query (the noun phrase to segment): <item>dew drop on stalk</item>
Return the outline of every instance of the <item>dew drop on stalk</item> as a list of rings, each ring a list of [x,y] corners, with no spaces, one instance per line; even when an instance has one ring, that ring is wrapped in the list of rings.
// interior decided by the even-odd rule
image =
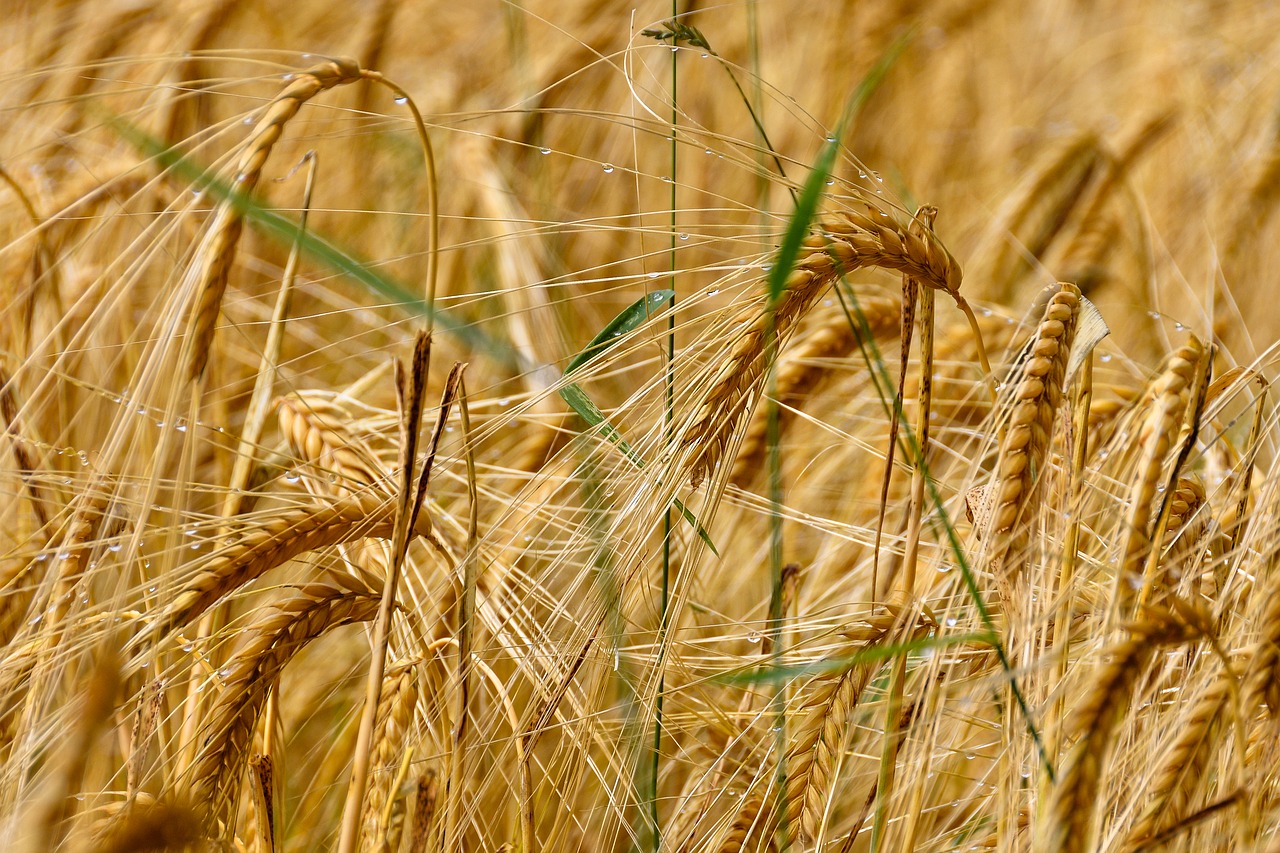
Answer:
[[[604,163],[602,167],[605,173],[612,173],[615,168],[611,163]]]
[[[397,96],[394,100],[395,104],[402,105],[407,104],[408,98],[404,96]]]
[[[548,155],[551,153],[551,149],[547,147],[543,147],[539,149],[539,150],[542,155]]]

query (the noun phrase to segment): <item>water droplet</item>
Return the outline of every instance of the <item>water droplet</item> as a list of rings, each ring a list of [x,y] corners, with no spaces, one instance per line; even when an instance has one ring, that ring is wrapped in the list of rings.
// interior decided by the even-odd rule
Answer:
[[[662,182],[667,183],[672,183],[672,180],[670,176],[664,175],[661,178]]]
[[[973,752],[966,752],[964,756],[966,760],[974,760],[976,756]]]
[[[394,102],[399,105],[407,104],[408,100],[407,96],[398,96],[394,98]]]
[[[297,483],[300,479],[300,475],[296,470],[292,470],[292,469],[285,474],[285,480],[290,483]]]
[[[551,153],[551,149],[547,147],[543,147],[539,149],[539,150],[542,155],[548,155]]]
[[[192,188],[192,196],[198,199],[202,197],[204,192],[203,188]]]
[[[1099,360],[1104,363],[1110,362],[1113,358],[1112,354],[1108,353],[1104,353],[1100,355]]]
[[[256,120],[254,116],[247,116],[243,121],[243,125],[250,126],[254,124]]]
[[[948,573],[952,568],[951,564],[943,563],[938,566],[937,571],[940,573]]]
[[[657,272],[650,272],[646,275],[651,279],[657,279],[661,274]]]
[[[707,292],[707,296],[713,296],[717,295],[721,292],[719,288],[713,288]]]
[[[34,557],[36,562],[43,562],[47,560],[49,555],[46,553],[40,553]]]
[[[187,424],[183,421],[179,421],[175,428],[178,432],[187,432]]]
[[[712,149],[708,148],[706,148],[704,152],[707,155],[711,155],[714,153]]]
[[[670,48],[671,52],[676,53],[679,49],[679,47],[673,44]]]
[[[282,80],[286,82],[294,80],[296,76],[294,73],[287,73],[282,76]]]
[[[78,451],[78,457],[82,466],[89,466],[89,458],[87,452],[83,451]]]
[[[64,561],[71,559],[72,555],[70,551],[60,551],[57,556],[58,559]]]
[[[679,240],[686,241],[690,238],[688,233],[680,233],[678,236]]]
[[[746,638],[749,643],[756,644],[762,641],[762,635],[758,632],[753,630],[748,633]]]
[[[188,653],[193,651],[194,647],[194,643],[187,643],[182,646],[181,650]]]
[[[950,627],[954,627],[958,621],[956,617],[946,617],[945,622],[946,626]]]
[[[108,546],[108,551],[115,553],[117,553],[121,551],[123,547],[122,543],[116,542]]]
[[[1176,322],[1174,326],[1175,330],[1181,332],[1187,330],[1184,324],[1180,322]]]
[[[773,265],[770,263],[766,263],[761,265],[762,271],[768,271],[772,269]]]
[[[709,57],[709,54],[704,52],[700,54],[700,58],[705,59]]]
[[[832,186],[836,183],[834,178],[828,178],[826,181],[826,185],[828,186]]]
[[[830,134],[825,137],[825,141],[828,143],[834,143],[838,140],[834,135]]]
[[[612,164],[608,163],[604,163],[602,166],[604,173],[612,173],[615,168]]]
[[[993,311],[989,308],[981,308],[980,311],[981,314],[988,317],[993,315]]]
[[[1147,312],[1147,313],[1150,318],[1158,320],[1161,318],[1161,314],[1157,311],[1151,310]]]
[[[158,590],[158,585],[153,584],[148,587],[148,593],[155,594]]]
[[[512,399],[508,398],[501,398],[499,401],[499,405],[503,407],[510,405]]]

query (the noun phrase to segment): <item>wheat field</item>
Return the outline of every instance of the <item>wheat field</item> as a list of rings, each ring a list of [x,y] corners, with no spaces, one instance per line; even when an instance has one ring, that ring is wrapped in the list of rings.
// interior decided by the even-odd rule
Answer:
[[[145,0],[12,0],[0,20],[0,847],[17,851],[964,851],[1280,851],[1280,431],[1270,390],[1280,337],[1273,271],[1280,267],[1280,9],[1269,3],[919,0],[685,2]]]

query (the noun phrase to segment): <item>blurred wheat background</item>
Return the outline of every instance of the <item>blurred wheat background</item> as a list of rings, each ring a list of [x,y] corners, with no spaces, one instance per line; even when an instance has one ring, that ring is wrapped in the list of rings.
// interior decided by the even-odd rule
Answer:
[[[1280,7],[1267,3],[1058,0],[666,3],[197,0],[9,0],[0,34],[0,841],[9,850],[532,851],[1280,851],[1280,493],[1272,396],[1280,321],[1273,278],[1280,265]]]

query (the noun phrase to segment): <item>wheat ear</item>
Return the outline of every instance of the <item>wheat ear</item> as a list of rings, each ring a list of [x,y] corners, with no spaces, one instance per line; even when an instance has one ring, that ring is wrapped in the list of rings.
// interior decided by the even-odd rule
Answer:
[[[201,376],[207,364],[214,331],[230,269],[234,262],[244,218],[242,198],[253,191],[260,179],[262,169],[283,132],[284,125],[294,117],[305,103],[317,95],[336,86],[362,79],[363,71],[353,59],[336,59],[320,63],[295,75],[285,89],[270,102],[258,118],[237,162],[234,177],[234,195],[221,201],[199,250],[198,294],[195,308],[190,319],[190,333],[188,338],[187,377],[193,380]]]
[[[1179,722],[1177,739],[1165,754],[1146,795],[1146,804],[1127,836],[1127,849],[1136,850],[1166,826],[1175,822],[1185,815],[1196,783],[1203,778],[1213,744],[1221,726],[1217,725],[1231,692],[1231,675],[1224,672],[1199,698]]]
[[[1135,593],[1142,585],[1142,565],[1152,551],[1151,535],[1152,509],[1165,459],[1178,433],[1187,401],[1187,395],[1204,352],[1199,340],[1192,335],[1187,343],[1169,356],[1159,377],[1152,387],[1153,399],[1138,437],[1139,453],[1135,478],[1130,490],[1124,525],[1125,539],[1113,597],[1113,615],[1126,616]]]
[[[1080,292],[1073,284],[1060,283],[1045,305],[1042,317],[1030,342],[1015,381],[1010,419],[1002,439],[990,501],[988,527],[986,535],[988,563],[1000,582],[1008,607],[1017,607],[1010,590],[1016,561],[1021,561],[1026,529],[1034,517],[1033,494],[1041,477],[1058,409],[1063,399],[1063,386],[1080,307]]]
[[[936,289],[942,289],[959,302],[960,267],[932,233],[924,229],[921,236],[908,233],[908,229],[878,208],[870,207],[868,214],[850,213],[828,226],[826,233],[806,238],[804,248],[808,251],[789,275],[772,319],[779,343],[785,341],[822,292],[840,276],[860,268],[877,267],[903,272]],[[683,438],[682,446],[696,449],[690,471],[691,484],[698,485],[713,470],[729,449],[735,428],[754,399],[765,371],[764,354],[767,325],[764,319],[747,317],[748,331],[736,341]]]
[[[303,507],[282,512],[254,526],[247,527],[201,566],[201,571],[186,583],[170,605],[157,615],[147,630],[136,636],[132,645],[135,649],[148,639],[158,639],[189,623],[230,593],[276,567],[306,552],[363,538],[390,538],[395,520],[396,509],[393,498],[378,492],[363,491],[324,505]],[[424,514],[415,532],[430,535],[429,522]]]
[[[388,834],[389,828],[383,821],[384,812],[389,801],[399,796],[392,786],[408,743],[418,699],[416,659],[399,664],[388,671],[380,698],[376,721],[377,734],[371,757],[371,783],[366,792],[362,822],[361,850],[374,850]]]
[[[901,303],[890,297],[859,295],[857,299],[857,306],[866,323],[865,329],[851,325],[843,311],[832,311],[815,327],[804,333],[802,342],[780,359],[776,375],[780,431],[791,421],[787,408],[802,408],[832,371],[829,362],[846,356],[861,344],[864,333],[876,339],[887,338],[898,330]],[[730,480],[744,486],[758,475],[766,449],[767,419],[757,409],[750,419],[734,462]]]
[[[1127,636],[1107,649],[1107,659],[1092,680],[1090,692],[1073,713],[1069,726],[1080,735],[1060,770],[1049,808],[1033,847],[1035,853],[1083,853],[1094,849],[1095,817],[1108,756],[1115,732],[1127,712],[1135,684],[1158,648],[1187,642],[1200,636],[1200,629],[1169,613],[1150,611],[1143,620],[1129,625]]]
[[[319,583],[307,585],[285,600],[268,607],[245,630],[245,640],[220,672],[222,689],[201,729],[201,744],[187,782],[191,802],[203,809],[206,831],[231,835],[231,827],[224,825],[231,817],[254,729],[267,696],[288,661],[306,644],[336,626],[373,619],[380,600],[370,590],[356,591],[347,586]]]

